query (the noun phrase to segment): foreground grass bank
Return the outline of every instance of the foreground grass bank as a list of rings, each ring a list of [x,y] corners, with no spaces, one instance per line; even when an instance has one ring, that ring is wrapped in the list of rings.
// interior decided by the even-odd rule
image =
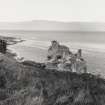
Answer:
[[[13,58],[11,56],[0,54],[0,105],[105,105],[105,80],[96,76],[89,74],[79,74],[68,72],[61,72],[54,70],[45,70],[43,64],[32,62],[31,61],[20,63],[18,62]]]

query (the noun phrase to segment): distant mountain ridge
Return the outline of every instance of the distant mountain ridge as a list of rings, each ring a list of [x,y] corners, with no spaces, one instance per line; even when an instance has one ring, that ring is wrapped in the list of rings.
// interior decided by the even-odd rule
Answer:
[[[37,31],[35,30],[40,31],[105,31],[105,23],[97,22],[60,22],[54,21],[38,20],[33,20],[33,21],[17,22],[0,22],[0,30],[30,30]]]

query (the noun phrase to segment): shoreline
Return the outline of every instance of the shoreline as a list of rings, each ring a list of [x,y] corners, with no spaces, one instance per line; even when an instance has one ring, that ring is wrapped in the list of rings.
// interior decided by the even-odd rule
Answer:
[[[24,41],[26,41],[20,38],[11,37],[7,36],[8,37],[4,36],[0,36],[0,39],[5,40],[7,43],[7,45],[12,45],[23,42]]]
[[[24,40],[19,38],[9,37],[4,37],[0,36],[1,37],[8,41],[9,45],[8,43],[8,49],[10,50],[9,52],[16,55],[16,60],[21,61],[21,59],[26,60],[33,61],[37,62],[44,63],[44,62],[46,58],[45,59],[46,55],[47,49],[48,48],[44,49],[39,48],[39,45],[38,47],[34,47],[24,46],[25,45],[21,46],[23,41],[24,44],[24,42],[27,43],[28,41],[29,40]],[[83,51],[83,56],[86,60],[87,62],[88,70],[89,72],[97,75],[98,74],[100,74],[105,77],[105,73],[104,71],[105,67],[104,63],[105,59],[104,61],[105,55],[104,57],[104,52],[96,52],[93,50],[89,51],[91,50],[85,49],[87,50],[82,49]],[[77,50],[77,47],[73,48],[70,48],[73,49],[73,50],[70,51],[73,51],[74,49],[74,52],[78,51]],[[12,45],[13,46],[13,50],[12,47]],[[9,48],[10,46],[11,48]]]

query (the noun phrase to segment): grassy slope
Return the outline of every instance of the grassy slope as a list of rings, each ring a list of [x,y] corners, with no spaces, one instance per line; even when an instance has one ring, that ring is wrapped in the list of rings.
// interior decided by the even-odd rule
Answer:
[[[23,63],[19,63],[15,60],[12,58],[5,56],[7,55],[0,54],[0,105],[105,105],[105,80],[102,79],[98,77],[94,76],[90,74],[79,74],[67,72],[61,72],[53,70],[52,71],[48,70],[45,70],[40,64],[32,62]]]

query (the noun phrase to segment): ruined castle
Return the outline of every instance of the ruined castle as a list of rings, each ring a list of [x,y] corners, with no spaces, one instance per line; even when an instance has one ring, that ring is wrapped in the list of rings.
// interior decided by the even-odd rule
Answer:
[[[67,46],[59,44],[59,42],[54,40],[54,41],[51,42],[51,46],[49,47],[47,57],[46,68],[49,69],[56,69],[60,71],[68,71],[80,73],[86,73],[87,71],[86,61],[83,59],[82,54],[82,50],[80,49],[78,49],[77,53],[75,53],[71,52],[69,48]]]

